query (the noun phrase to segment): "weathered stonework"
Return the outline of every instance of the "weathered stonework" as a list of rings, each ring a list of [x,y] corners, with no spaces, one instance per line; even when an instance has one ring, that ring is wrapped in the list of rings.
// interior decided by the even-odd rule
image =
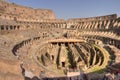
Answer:
[[[119,69],[120,68],[112,65],[119,63],[120,59],[120,53],[119,55],[120,49],[120,18],[118,18],[116,14],[87,18],[83,18],[69,19],[65,21],[64,19],[56,19],[55,16],[54,12],[52,10],[44,9],[35,9],[28,7],[18,5],[13,3],[9,3],[4,1],[0,1],[0,66],[0,80],[24,80],[25,77],[30,78],[34,80],[35,77],[39,78],[49,77],[47,78],[54,77],[64,77],[68,74],[69,78],[76,70],[76,75],[77,77],[79,72],[84,71],[87,75],[88,73],[89,80],[93,78],[95,78],[94,77],[90,77],[91,73],[94,74],[95,72],[96,77],[102,77],[104,73],[99,76],[96,76],[97,72],[100,70],[105,71],[104,69],[108,69],[108,67],[113,67],[117,69]],[[60,79],[63,80],[63,78]]]

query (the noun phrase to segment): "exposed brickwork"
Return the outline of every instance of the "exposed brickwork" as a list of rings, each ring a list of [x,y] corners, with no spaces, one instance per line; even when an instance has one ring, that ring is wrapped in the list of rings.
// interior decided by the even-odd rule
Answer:
[[[23,80],[23,77],[36,77],[40,78],[45,77],[65,77],[67,73],[63,71],[73,72],[77,70],[77,71],[82,69],[84,71],[89,74],[88,75],[89,79],[92,79],[91,74],[91,72],[93,76],[94,72],[97,72],[98,70],[107,69],[108,66],[109,67],[114,66],[112,65],[119,63],[120,39],[120,18],[118,18],[116,14],[86,18],[77,18],[69,19],[65,21],[64,19],[56,19],[55,15],[53,11],[48,9],[35,9],[28,7],[23,6],[12,3],[9,3],[1,0],[0,3],[0,60],[0,65],[2,65],[0,70],[0,79],[8,80],[9,79],[14,80],[18,79]],[[103,77],[104,73],[100,75],[96,75],[96,73],[95,74],[95,78],[98,77]],[[118,69],[118,67],[114,67],[116,68]],[[104,70],[102,71],[105,72]]]

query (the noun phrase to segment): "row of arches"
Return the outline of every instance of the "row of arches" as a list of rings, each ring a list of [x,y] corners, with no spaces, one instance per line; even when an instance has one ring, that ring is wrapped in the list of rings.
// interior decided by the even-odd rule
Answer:
[[[18,51],[20,47],[21,49],[24,45],[25,46],[29,44],[32,44],[34,40],[35,41],[40,39],[40,37],[33,37],[35,38],[25,40],[15,45],[13,49],[12,50],[13,53],[16,57],[17,55],[17,49]]]
[[[24,40],[17,44],[13,47],[12,51],[15,56],[17,56],[17,50],[18,50],[24,46],[26,46],[30,44],[32,45],[35,41],[42,40],[43,40],[49,37],[49,35],[48,35],[43,32],[41,36],[34,37],[26,40]]]
[[[105,44],[113,45],[119,49],[120,49],[120,41],[115,39],[105,37],[99,36],[94,36],[90,35],[92,36],[88,35],[88,37],[86,34],[85,36],[81,36],[85,39],[96,39],[101,41]]]
[[[4,30],[20,30],[20,25],[0,25],[0,29],[1,31]]]
[[[0,31],[6,30],[4,31],[11,30],[20,30],[23,29],[21,30],[32,29],[49,29],[54,28],[52,29],[57,28],[62,28],[60,29],[65,28],[66,28],[67,25],[64,23],[16,23],[20,25],[0,25]]]
[[[42,28],[46,29],[46,28],[50,29],[48,28],[63,28],[67,29],[65,28],[78,29],[104,29],[102,30],[109,29],[113,29],[117,27],[120,27],[120,22],[117,20],[106,20],[104,21],[93,21],[79,22],[75,23],[63,22],[61,23],[57,22],[59,23],[55,22],[56,23],[52,22],[53,23],[49,22],[26,22],[22,21],[24,22],[19,21],[15,22],[19,25],[0,25],[0,30],[19,30],[20,26],[21,26],[22,29],[24,25],[25,26],[27,27],[23,29],[34,28],[35,29]]]
[[[97,21],[93,21],[79,22],[75,22],[73,25],[73,22],[70,26],[70,28],[81,29],[110,29],[115,27],[119,27],[118,26],[120,27],[120,24],[118,20],[114,19],[116,20],[109,20],[99,21],[101,20]]]

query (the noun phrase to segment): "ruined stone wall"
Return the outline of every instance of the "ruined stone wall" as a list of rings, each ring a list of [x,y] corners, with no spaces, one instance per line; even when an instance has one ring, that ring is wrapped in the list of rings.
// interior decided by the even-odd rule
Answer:
[[[116,19],[117,17],[117,15],[115,14],[110,14],[112,15],[100,16],[93,17],[83,18],[74,18],[67,20],[70,21],[82,22],[89,21],[94,21],[103,20],[107,20]]]
[[[24,19],[24,21],[31,20],[39,21],[41,19],[55,19],[55,16],[52,10],[46,9],[34,9],[30,7],[21,6],[13,3],[3,2],[5,1],[0,1],[0,18],[4,19],[15,20],[23,21]]]
[[[67,20],[68,28],[82,29],[87,30],[85,29],[90,30],[98,30],[99,28],[99,30],[114,29],[115,27],[119,27],[119,17],[118,19],[116,14],[112,14],[112,15],[101,16],[88,18],[81,18],[71,19]]]
[[[13,3],[4,2],[1,0],[0,3],[0,52],[0,58],[4,58],[4,60],[1,60],[0,65],[4,65],[1,67],[0,74],[0,78],[4,73],[4,72],[7,77],[6,80],[9,78],[9,74],[5,73],[10,73],[10,77],[14,79],[16,77],[21,79],[22,75],[20,67],[19,67],[21,63],[16,63],[15,64],[15,66],[4,62],[7,60],[16,60],[14,61],[17,62],[17,59],[22,61],[25,60],[24,62],[24,66],[28,65],[30,67],[29,70],[34,69],[33,72],[38,72],[38,74],[41,74],[37,71],[39,70],[43,70],[44,69],[33,68],[30,66],[34,63],[39,67],[41,67],[35,63],[37,63],[36,59],[40,60],[39,59],[39,56],[33,55],[36,50],[44,44],[50,40],[63,40],[63,41],[67,39],[69,41],[75,38],[86,41],[95,39],[96,43],[100,40],[103,44],[108,45],[112,45],[119,49],[120,49],[120,18],[117,18],[117,15],[115,14],[105,16],[101,16],[88,18],[82,18],[70,19],[66,21],[62,19],[55,19],[55,16],[52,10],[42,9],[35,9],[28,7],[17,5]],[[56,44],[58,45],[54,46],[56,48],[50,47],[54,50],[49,49],[48,53],[51,53],[51,57],[54,63],[56,60],[57,56],[56,51],[61,54],[62,53],[66,53],[64,50],[68,50],[67,49],[63,49],[63,50],[65,52],[59,52],[62,50],[60,46],[62,45],[58,43]],[[66,48],[70,47],[73,52],[76,52],[75,48],[72,48],[76,46],[77,46],[82,48],[84,50],[78,51],[81,52],[85,52],[86,57],[91,56],[87,54],[88,53],[82,47],[75,43],[76,44],[69,45]],[[15,76],[11,77],[11,74],[15,73],[16,71],[17,68],[19,70],[16,74],[19,76]],[[64,56],[64,54],[60,56],[61,62],[64,62],[61,56],[65,57]],[[12,67],[14,68],[15,67],[16,69],[10,70]],[[29,68],[25,67],[26,71],[27,70]],[[61,46],[63,47],[68,44],[63,45]],[[119,56],[117,56],[119,59],[118,61],[120,61]],[[9,61],[10,64],[13,61]],[[82,60],[86,60],[88,58],[84,59]],[[34,60],[36,62],[31,62]],[[75,57],[77,53],[75,53]],[[7,67],[11,68],[10,69],[6,69],[9,68]],[[50,71],[48,70],[46,69],[46,71]],[[46,47],[45,50],[47,50]],[[118,53],[120,52],[116,53],[119,55]],[[82,64],[82,63],[83,62],[79,63]]]

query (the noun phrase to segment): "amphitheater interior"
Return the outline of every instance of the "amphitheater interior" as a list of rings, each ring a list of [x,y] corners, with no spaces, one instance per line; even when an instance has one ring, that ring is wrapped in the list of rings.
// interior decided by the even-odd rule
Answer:
[[[0,0],[0,80],[34,80],[46,78],[56,78],[60,80],[64,80],[67,78],[65,77],[77,76],[81,73],[83,73],[87,74],[88,80],[91,80],[95,78],[99,78],[103,77],[103,75],[109,71],[112,71],[119,70],[120,66],[119,67],[120,55],[120,18],[115,14],[94,17],[84,18],[74,18],[66,20],[62,19],[57,19],[53,11],[48,9],[34,9],[30,7],[22,6],[17,4],[4,1]],[[118,67],[113,65],[118,64]],[[37,79],[32,79],[35,78]]]

